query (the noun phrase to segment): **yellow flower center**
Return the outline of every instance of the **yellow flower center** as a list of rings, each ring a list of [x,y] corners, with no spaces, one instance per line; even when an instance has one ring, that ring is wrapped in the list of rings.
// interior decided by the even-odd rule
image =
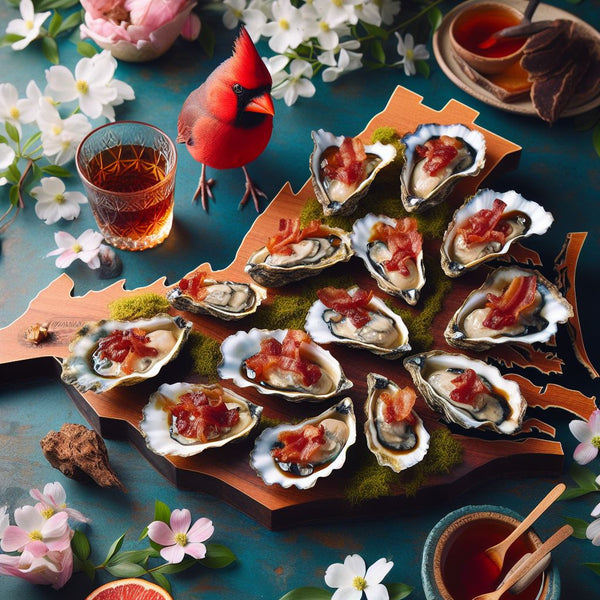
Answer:
[[[25,26],[28,30],[32,30],[34,26],[34,22],[31,20],[25,20],[24,22]]]
[[[46,519],[50,519],[54,514],[54,509],[50,507],[48,507],[41,511],[41,515]]]
[[[89,92],[89,88],[88,83],[84,80],[77,80],[75,84],[75,86],[78,92],[84,95],[88,93]]]
[[[56,194],[54,198],[54,202],[60,205],[64,204],[66,200],[64,195],[62,194]],[[47,510],[51,510],[53,509],[49,509]]]
[[[175,534],[174,538],[176,543],[181,546],[186,546],[187,544],[187,535],[184,533],[180,532],[180,533]]]
[[[83,249],[81,245],[77,242],[72,246],[72,250],[76,253],[78,253],[82,251]]]
[[[53,135],[57,136],[60,135],[62,131],[62,127],[59,125],[53,125],[51,129]]]
[[[338,8],[343,6],[343,0],[332,0],[333,4]]]
[[[328,24],[324,22],[320,22],[320,24],[319,25],[321,30],[325,32],[329,32],[330,30],[330,28]]]
[[[406,60],[411,61],[412,61],[414,56],[414,52],[413,49],[407,49],[405,55]]]
[[[243,15],[243,13],[241,10],[237,9],[236,8],[233,12],[236,18],[241,19]]]
[[[591,443],[593,446],[600,449],[600,435],[597,435],[592,438]]]
[[[366,579],[362,577],[358,576],[354,577],[354,578],[352,583],[353,587],[360,591],[362,591],[366,589],[368,585]]]
[[[280,19],[279,21],[279,25],[281,29],[286,30],[288,30],[290,27],[289,21],[285,19]]]
[[[41,531],[38,530],[34,530],[28,533],[31,540],[36,541],[42,541],[43,537]]]
[[[20,112],[18,108],[14,106],[12,106],[9,111],[9,114],[12,119],[18,119],[20,115]]]

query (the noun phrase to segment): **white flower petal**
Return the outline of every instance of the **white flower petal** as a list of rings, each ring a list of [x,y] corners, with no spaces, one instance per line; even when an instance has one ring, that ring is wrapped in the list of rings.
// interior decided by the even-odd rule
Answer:
[[[578,420],[572,420],[569,424],[569,428],[574,437],[580,442],[587,443],[591,442],[592,434],[589,425],[588,421]]]
[[[393,567],[394,563],[391,561],[388,562],[385,558],[380,558],[374,563],[368,569],[366,573],[365,578],[370,585],[377,584],[381,582]]]

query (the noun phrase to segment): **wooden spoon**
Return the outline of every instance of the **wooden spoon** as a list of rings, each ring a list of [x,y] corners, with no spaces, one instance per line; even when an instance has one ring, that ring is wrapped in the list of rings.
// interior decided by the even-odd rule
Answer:
[[[479,49],[488,49],[495,45],[499,39],[506,37],[519,37],[524,34],[521,31],[524,25],[531,25],[531,18],[541,0],[530,0],[526,7],[523,18],[518,25],[502,29],[493,33],[487,38],[478,44]]]
[[[501,571],[502,569],[506,553],[509,548],[517,538],[531,526],[559,496],[563,493],[566,488],[565,484],[560,483],[551,490],[511,533],[508,537],[496,545],[485,550],[485,554],[494,562]]]
[[[517,569],[505,579],[501,586],[494,591],[486,593],[477,596],[472,600],[499,600],[506,591],[508,590],[518,581],[545,556],[549,552],[561,543],[573,533],[573,528],[569,525],[564,525],[539,547],[522,563],[521,567]]]

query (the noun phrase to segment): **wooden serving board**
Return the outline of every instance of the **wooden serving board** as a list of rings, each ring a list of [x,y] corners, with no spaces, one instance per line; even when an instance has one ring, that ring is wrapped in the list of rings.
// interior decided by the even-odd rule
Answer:
[[[157,470],[178,487],[199,490],[217,496],[273,530],[319,519],[360,518],[372,513],[374,505],[380,514],[397,509],[400,503],[407,509],[442,500],[499,475],[556,475],[561,471],[563,456],[561,444],[553,440],[554,429],[536,416],[535,409],[556,406],[586,419],[595,407],[593,399],[559,385],[537,386],[523,375],[523,368],[534,365],[543,373],[561,373],[562,362],[551,349],[503,347],[489,357],[512,371],[508,376],[518,381],[530,407],[521,435],[515,438],[452,430],[464,447],[464,462],[447,475],[432,477],[411,499],[398,490],[384,497],[354,506],[345,500],[345,490],[355,470],[358,450],[351,448],[345,466],[306,491],[265,485],[247,464],[254,438],[189,458],[161,457],[148,450],[138,427],[142,409],[151,393],[163,382],[198,381],[182,356],[165,368],[158,377],[132,387],[118,387],[102,394],[80,393],[68,385],[69,393],[92,426],[104,436],[130,439]],[[75,332],[86,322],[108,317],[108,304],[115,299],[150,291],[163,295],[169,290],[164,278],[144,288],[126,291],[122,280],[101,291],[72,297],[73,281],[64,273],[33,299],[24,315],[0,331],[0,370],[13,377],[21,367],[30,368],[33,358],[58,363],[68,354],[68,345]],[[401,134],[414,130],[419,123],[462,123],[480,130],[487,141],[486,167],[478,177],[463,181],[447,201],[459,206],[465,195],[473,192],[493,169],[517,167],[520,147],[474,124],[478,113],[452,99],[439,113],[422,104],[422,98],[398,86],[383,112],[374,117],[360,136],[366,142],[377,127],[392,126]],[[277,230],[280,217],[296,217],[314,193],[309,180],[296,195],[287,183],[248,232],[230,266],[213,274],[218,280],[251,281],[243,269],[250,254]],[[355,386],[346,394],[353,399],[358,420],[360,444],[364,445],[362,431],[367,372],[377,372],[405,386],[413,383],[399,360],[389,362],[364,351],[336,346],[328,347]],[[238,391],[230,381],[221,382],[264,408],[263,415],[285,421],[317,415],[332,403],[296,404],[246,388]],[[484,268],[453,281],[452,290],[433,322],[434,347],[451,351],[442,335],[448,320],[471,290],[480,285],[485,277]],[[237,331],[252,328],[251,316],[235,323],[179,312],[194,324],[195,329],[220,341]],[[357,283],[382,295],[358,259],[336,269],[356,275]],[[47,342],[35,346],[24,339],[24,331],[34,323],[48,323],[52,336]],[[415,406],[429,431],[445,426],[420,398]],[[302,294],[302,283],[270,290],[266,305],[280,294]],[[517,260],[539,262],[535,254],[516,247]],[[428,244],[425,253],[438,253],[439,244]]]

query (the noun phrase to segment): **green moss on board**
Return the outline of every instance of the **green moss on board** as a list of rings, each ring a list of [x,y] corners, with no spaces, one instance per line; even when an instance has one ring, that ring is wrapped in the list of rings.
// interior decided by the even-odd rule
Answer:
[[[192,363],[192,369],[194,373],[207,378],[209,382],[216,382],[219,380],[217,368],[222,359],[219,341],[194,330],[190,332],[187,342],[184,347],[191,357]]]
[[[129,296],[112,301],[108,306],[110,313],[110,318],[116,320],[132,320],[144,318],[150,318],[158,314],[167,312],[170,307],[169,303],[165,297],[151,292]]]

